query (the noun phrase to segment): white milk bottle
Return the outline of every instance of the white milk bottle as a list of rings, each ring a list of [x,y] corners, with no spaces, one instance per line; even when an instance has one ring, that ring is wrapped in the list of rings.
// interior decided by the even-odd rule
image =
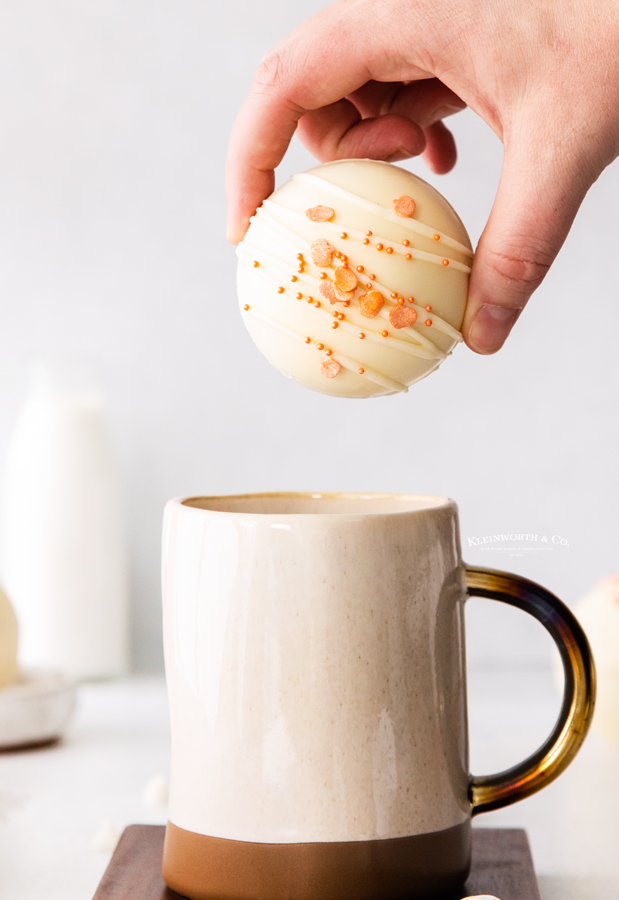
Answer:
[[[127,578],[122,495],[116,463],[107,432],[101,396],[91,391],[58,389],[45,371],[38,370],[14,431],[7,455],[1,516],[3,578],[7,593],[11,596],[20,626],[20,660],[25,666],[52,667],[77,678],[99,678],[119,675],[125,670],[127,655]]]

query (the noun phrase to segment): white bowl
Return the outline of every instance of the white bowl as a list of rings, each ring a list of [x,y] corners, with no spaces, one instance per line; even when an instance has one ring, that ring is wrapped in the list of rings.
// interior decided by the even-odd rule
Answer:
[[[59,738],[62,734],[74,710],[76,702],[76,683],[60,672],[42,669],[20,669],[17,680],[14,684],[0,690],[0,749],[43,743]]]

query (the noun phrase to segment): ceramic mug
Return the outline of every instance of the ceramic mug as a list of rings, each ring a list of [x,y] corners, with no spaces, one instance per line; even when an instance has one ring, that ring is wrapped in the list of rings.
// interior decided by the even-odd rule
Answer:
[[[594,668],[586,637],[570,611],[548,591],[520,577],[462,564],[456,504],[445,498],[391,495],[282,493],[173,500],[166,506],[163,545],[164,640],[172,738],[171,785],[163,869],[167,886],[194,900],[386,900],[439,897],[461,888],[470,867],[471,817],[528,796],[554,779],[575,755],[588,729],[594,702]],[[547,628],[559,648],[565,671],[565,694],[559,720],[545,744],[525,762],[495,776],[469,775],[463,617],[466,594],[496,599],[529,612]]]

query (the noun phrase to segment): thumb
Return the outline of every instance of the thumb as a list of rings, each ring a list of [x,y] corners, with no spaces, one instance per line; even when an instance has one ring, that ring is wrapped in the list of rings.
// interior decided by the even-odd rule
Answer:
[[[530,136],[516,149],[507,145],[500,183],[490,217],[480,239],[472,268],[468,300],[463,325],[464,338],[469,347],[478,353],[489,354],[500,349],[531,295],[542,281],[565,240],[578,209],[588,189],[600,172],[591,173],[591,166],[584,161],[566,157],[557,140],[554,149],[546,134],[545,140],[532,141]]]

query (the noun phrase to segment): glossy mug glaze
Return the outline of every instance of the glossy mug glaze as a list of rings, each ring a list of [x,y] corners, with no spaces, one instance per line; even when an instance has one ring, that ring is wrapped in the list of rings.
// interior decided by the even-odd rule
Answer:
[[[163,877],[171,888],[196,900],[245,898],[249,900],[353,900],[440,895],[464,883],[470,862],[470,817],[478,810],[496,808],[538,789],[568,763],[584,737],[593,703],[593,669],[585,638],[568,610],[543,589],[512,576],[464,568],[461,560],[456,505],[439,497],[344,494],[267,494],[173,500],[166,507],[163,548],[164,638],[172,733],[172,772]],[[566,666],[566,697],[559,724],[538,756],[500,776],[472,779],[469,773],[464,646],[464,603],[468,590],[521,606],[543,620],[559,644]]]

